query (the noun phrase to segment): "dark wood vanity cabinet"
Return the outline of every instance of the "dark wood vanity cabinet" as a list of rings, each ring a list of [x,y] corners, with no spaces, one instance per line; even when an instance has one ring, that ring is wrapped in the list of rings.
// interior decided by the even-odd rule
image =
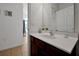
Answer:
[[[51,45],[43,41],[42,41],[39,39],[32,36],[30,36],[31,44],[31,56],[75,56],[76,55],[76,51],[75,46],[71,54],[69,54]]]

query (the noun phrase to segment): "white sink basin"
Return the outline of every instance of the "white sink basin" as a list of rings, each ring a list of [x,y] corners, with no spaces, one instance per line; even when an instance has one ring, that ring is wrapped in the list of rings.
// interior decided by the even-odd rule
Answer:
[[[45,38],[52,39],[60,39],[58,38],[64,39],[75,39],[75,37],[68,36],[67,38],[65,36],[67,35],[61,34],[55,34],[51,36],[49,33],[46,33],[39,35]]]
[[[43,34],[39,35],[45,38],[52,39],[64,38],[65,38],[65,35],[61,35],[55,34],[51,36],[48,32],[48,34],[46,33],[47,34]]]

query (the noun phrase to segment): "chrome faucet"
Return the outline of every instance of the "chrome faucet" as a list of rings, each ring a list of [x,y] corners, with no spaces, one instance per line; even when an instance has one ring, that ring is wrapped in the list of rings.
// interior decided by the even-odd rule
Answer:
[[[55,39],[54,32],[53,30],[49,30],[51,31],[49,32],[51,37]]]
[[[52,30],[49,31],[51,32],[49,32],[52,37],[54,34]]]

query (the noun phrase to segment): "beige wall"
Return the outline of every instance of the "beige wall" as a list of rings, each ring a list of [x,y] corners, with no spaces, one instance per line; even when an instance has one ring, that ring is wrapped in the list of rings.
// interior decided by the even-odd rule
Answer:
[[[8,4],[10,3],[5,3],[3,4],[4,3],[0,4],[0,11],[1,9],[0,18],[0,50],[1,50],[14,47],[21,45],[22,43],[21,44],[23,37],[23,5],[21,4],[14,3]],[[4,12],[5,10],[12,11],[12,17],[6,16],[5,16]]]

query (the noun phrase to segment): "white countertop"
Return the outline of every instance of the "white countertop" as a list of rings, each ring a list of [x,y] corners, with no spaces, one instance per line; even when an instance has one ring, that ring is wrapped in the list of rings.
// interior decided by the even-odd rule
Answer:
[[[30,33],[30,35],[31,35],[49,44],[51,44],[51,45],[56,47],[70,54],[71,54],[72,51],[78,39],[78,37],[74,37],[64,38],[64,35],[60,35],[56,34],[55,36],[57,36],[57,38],[54,38],[49,35],[49,33]]]

